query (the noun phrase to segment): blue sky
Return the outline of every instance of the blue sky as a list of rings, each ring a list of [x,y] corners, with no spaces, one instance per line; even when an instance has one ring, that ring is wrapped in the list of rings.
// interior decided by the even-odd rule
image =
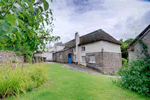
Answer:
[[[52,34],[53,35],[59,35],[61,38],[60,42],[61,41],[65,43],[66,42],[72,39],[74,39],[75,32],[78,32],[80,36],[89,33],[98,29],[102,29],[111,35],[115,38],[119,40],[121,38],[125,39],[132,38],[136,37],[149,23],[150,25],[150,2],[147,0],[53,0],[53,3],[50,3],[50,7],[53,9],[54,19],[54,30]]]

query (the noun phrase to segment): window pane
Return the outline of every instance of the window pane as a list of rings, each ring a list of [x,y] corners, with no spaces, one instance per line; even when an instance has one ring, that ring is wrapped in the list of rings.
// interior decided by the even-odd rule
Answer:
[[[85,62],[85,56],[82,56],[82,62]]]
[[[89,62],[95,63],[95,56],[89,56]]]
[[[61,53],[60,55],[59,55],[61,59],[62,57]]]
[[[85,51],[85,47],[81,47],[81,51]]]

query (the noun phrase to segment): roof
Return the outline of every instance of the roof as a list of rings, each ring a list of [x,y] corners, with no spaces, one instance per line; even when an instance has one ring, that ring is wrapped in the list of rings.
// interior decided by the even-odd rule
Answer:
[[[65,46],[66,45],[61,42],[58,42],[53,45],[61,46]]]
[[[142,37],[146,31],[150,28],[150,23],[137,37],[131,42],[127,48],[128,50],[138,39],[138,38]]]
[[[86,44],[95,42],[103,40],[104,41],[106,41],[120,45],[122,44],[110,35],[101,29],[98,30],[97,30],[93,32],[87,34],[80,37],[80,42],[79,46],[84,45]],[[70,41],[66,43],[65,44],[66,48],[73,46],[75,46],[75,39],[74,39]]]
[[[74,48],[74,46],[68,48],[66,48],[62,50],[54,52],[52,53],[56,53],[63,52],[70,49]]]

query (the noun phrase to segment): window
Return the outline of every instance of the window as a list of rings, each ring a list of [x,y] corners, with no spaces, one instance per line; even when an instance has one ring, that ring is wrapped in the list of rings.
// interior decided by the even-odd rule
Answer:
[[[60,54],[59,57],[62,58],[62,54]]]
[[[81,47],[81,51],[85,51],[85,47]]]
[[[95,56],[89,56],[89,63],[95,63]]]
[[[82,56],[82,62],[85,62],[86,61],[85,56]]]

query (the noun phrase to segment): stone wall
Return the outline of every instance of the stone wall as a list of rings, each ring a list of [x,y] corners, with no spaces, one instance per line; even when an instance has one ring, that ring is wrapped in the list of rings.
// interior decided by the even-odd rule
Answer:
[[[138,51],[140,55],[141,53],[139,52],[141,52],[140,45],[138,41],[137,41],[128,49],[129,55],[128,53],[129,57],[129,63],[134,60],[138,59],[138,55],[137,57],[138,53],[137,53]],[[148,52],[150,55],[150,30],[146,35],[142,36],[142,40],[145,44],[146,42],[146,44],[148,48]],[[139,56],[143,57],[142,56],[142,55]],[[133,51],[132,49],[133,47]]]
[[[120,67],[121,69],[122,64],[122,60],[121,53],[104,52],[103,53],[101,52],[96,52],[94,53],[86,53],[86,61],[87,67],[89,67],[95,69],[99,71],[103,71],[107,73],[110,72],[117,71]],[[96,59],[95,63],[90,63],[89,60],[89,56],[95,56],[95,61]]]
[[[122,58],[121,53],[116,53],[108,52],[104,52],[103,54],[103,58],[104,72],[109,72],[118,71],[119,67],[120,69],[122,65]]]
[[[56,53],[55,58],[56,56],[56,62],[67,63],[68,63],[68,55],[69,53],[72,54],[72,57],[73,57],[73,49],[68,49],[68,50],[61,52]],[[60,55],[61,53],[62,57],[61,59],[59,55]],[[73,58],[72,58],[72,59],[73,59]]]
[[[94,53],[86,53],[86,63],[87,67],[89,67],[97,70],[101,72],[102,70],[103,72],[103,57],[101,52],[96,52]],[[90,63],[89,60],[90,59],[89,56],[95,56],[95,58],[96,62],[94,63]]]
[[[9,66],[11,62],[14,63],[21,63],[24,59],[24,57],[22,56],[18,56],[12,51],[0,51],[0,66],[6,66],[4,65]]]
[[[59,52],[61,53],[56,53],[56,61],[62,63],[63,63],[63,52]],[[62,58],[60,58],[60,55],[62,55]]]

